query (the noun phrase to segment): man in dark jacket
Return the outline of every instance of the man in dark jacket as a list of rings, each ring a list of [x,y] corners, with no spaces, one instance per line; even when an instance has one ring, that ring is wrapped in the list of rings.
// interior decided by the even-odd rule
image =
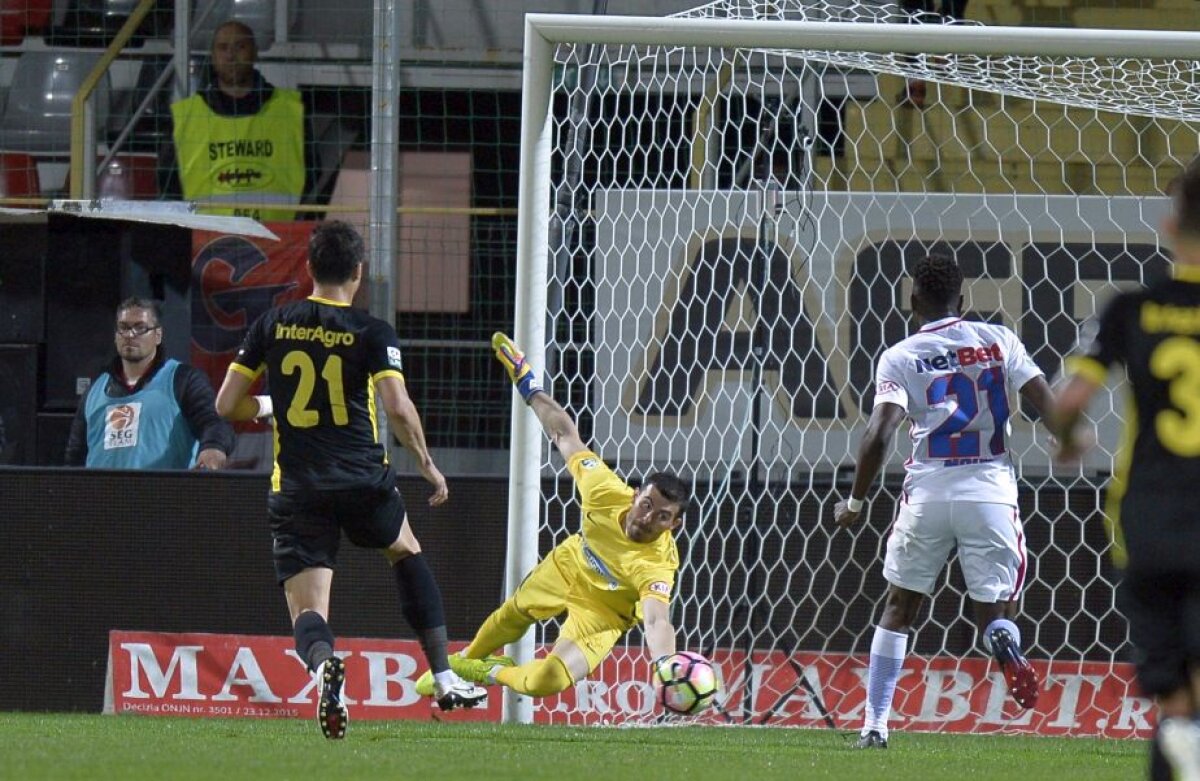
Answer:
[[[116,312],[115,342],[118,354],[107,371],[99,374],[81,401],[69,435],[65,459],[66,465],[121,469],[222,469],[235,442],[232,427],[215,413],[215,394],[206,376],[198,369],[163,356],[159,348],[162,340],[161,313],[156,303],[132,297],[121,303]]]

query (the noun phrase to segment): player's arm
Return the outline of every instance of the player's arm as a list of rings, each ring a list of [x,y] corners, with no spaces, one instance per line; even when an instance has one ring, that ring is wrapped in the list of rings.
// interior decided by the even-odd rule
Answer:
[[[1064,366],[1065,381],[1056,394],[1048,420],[1052,432],[1057,440],[1055,460],[1068,463],[1076,461],[1091,444],[1092,435],[1083,422],[1086,410],[1095,393],[1106,383],[1109,368],[1126,354],[1125,341],[1122,324],[1136,313],[1136,305],[1129,295],[1118,295],[1108,303],[1098,318],[1088,321],[1081,330],[1075,354],[1067,359]]]
[[[386,371],[375,377],[375,390],[387,416],[390,429],[414,459],[422,475],[433,487],[434,491],[429,500],[430,505],[440,505],[448,499],[448,489],[445,478],[435,464],[428,448],[420,416],[408,393],[401,375],[395,371]]]
[[[245,421],[270,416],[273,412],[270,397],[265,395],[259,396],[249,396],[249,389],[259,374],[233,362],[228,369],[224,380],[216,395],[215,405],[217,413],[227,421]]]
[[[181,364],[176,371],[174,392],[182,414],[188,426],[199,445],[195,469],[224,469],[228,454],[233,450],[236,435],[228,422],[220,417],[215,409],[214,394],[207,376],[192,366]]]
[[[1072,374],[1057,394],[1050,414],[1047,418],[1048,424],[1057,441],[1057,446],[1055,456],[1057,460],[1068,463],[1078,460],[1091,443],[1090,437],[1084,434],[1083,416],[1092,398],[1102,385],[1092,374],[1086,373]]]
[[[541,424],[546,435],[557,448],[564,459],[570,459],[574,454],[588,449],[582,440],[575,423],[568,413],[552,398],[547,393],[539,391],[530,399],[529,406],[533,411]]]
[[[1039,418],[1047,428],[1051,428],[1051,417],[1054,413],[1054,394],[1044,376],[1039,374],[1025,382],[1020,388],[1019,392],[1023,399],[1031,405],[1037,413]]]
[[[896,431],[906,414],[906,410],[897,403],[883,402],[875,405],[859,448],[854,479],[849,499],[840,501],[835,506],[835,521],[840,527],[848,528],[860,519],[862,504],[871,485],[879,474],[891,446]]]
[[[511,339],[502,333],[496,332],[492,338],[492,346],[498,360],[504,367],[511,381],[538,419],[546,435],[558,449],[563,458],[568,460],[577,453],[587,449],[571,416],[543,389],[536,370],[531,366],[521,351]]]
[[[669,607],[667,603],[660,599],[653,597],[646,597],[641,600],[641,608],[643,619],[643,628],[646,646],[651,658],[656,661],[664,657],[675,653],[676,649],[675,629],[669,618]]]
[[[266,352],[263,338],[264,326],[272,312],[267,312],[260,316],[249,328],[237,355],[228,367],[226,375],[216,396],[215,406],[218,414],[229,421],[242,421],[270,417],[273,413],[271,398],[267,396],[249,396],[249,389],[263,372]]]

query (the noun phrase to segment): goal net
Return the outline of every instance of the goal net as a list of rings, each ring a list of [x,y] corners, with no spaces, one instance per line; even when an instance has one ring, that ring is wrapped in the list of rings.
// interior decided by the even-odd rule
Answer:
[[[953,254],[964,271],[967,316],[1012,326],[1048,377],[1056,376],[1083,323],[1116,291],[1164,276],[1170,265],[1155,230],[1165,210],[1164,186],[1199,149],[1200,69],[1196,34],[991,26],[906,15],[893,4],[720,1],[670,19],[529,16],[527,21],[516,331],[598,454],[629,480],[665,468],[694,481],[696,503],[678,534],[682,563],[671,613],[680,645],[718,661],[724,681],[723,699],[704,719],[720,723],[852,727],[861,724],[867,653],[885,583],[881,574],[883,540],[895,509],[908,441],[900,436],[860,529],[840,532],[832,522],[833,504],[846,495],[858,443],[872,406],[874,361],[912,328],[906,267],[931,250]],[[977,637],[960,573],[952,562],[915,626],[891,721],[895,729],[1146,735],[1149,704],[1133,688],[1125,623],[1116,610],[1102,506],[1124,418],[1119,388],[1113,388],[1091,410],[1100,444],[1079,469],[1052,468],[1045,432],[1018,413],[1009,442],[1021,479],[1020,509],[1030,556],[1018,624],[1045,685],[1037,711],[1019,712]],[[562,461],[545,443],[533,417],[519,405],[514,412],[509,587],[551,546],[579,528],[579,507]],[[507,717],[564,723],[650,723],[657,717],[641,635],[634,630],[595,674],[559,697],[533,703],[511,696]],[[531,642],[549,647],[558,629],[550,623]]]

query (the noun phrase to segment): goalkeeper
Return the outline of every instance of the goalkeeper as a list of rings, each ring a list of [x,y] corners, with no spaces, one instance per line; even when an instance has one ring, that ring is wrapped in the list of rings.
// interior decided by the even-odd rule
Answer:
[[[645,641],[652,658],[658,660],[675,652],[675,631],[669,619],[668,608],[679,558],[672,532],[680,526],[690,498],[689,486],[676,476],[662,472],[649,475],[636,491],[619,478],[582,441],[573,419],[541,386],[537,374],[516,345],[505,334],[494,333],[492,347],[514,384],[566,462],[579,492],[582,511],[582,529],[555,547],[525,578],[514,594],[486,619],[467,648],[450,658],[451,667],[461,676],[480,684],[500,684],[526,695],[538,697],[560,693],[593,672],[627,630],[643,621]],[[515,667],[512,658],[491,654],[523,636],[532,624],[567,612],[554,647],[547,656]],[[428,672],[417,681],[418,694],[433,695],[433,678]]]

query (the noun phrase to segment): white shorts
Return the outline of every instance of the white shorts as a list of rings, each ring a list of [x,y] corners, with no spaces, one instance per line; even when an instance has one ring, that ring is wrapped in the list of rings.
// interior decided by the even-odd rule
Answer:
[[[989,603],[1014,600],[1019,596],[1027,573],[1027,558],[1023,531],[1016,507],[1007,504],[959,501],[913,504],[902,503],[887,541],[883,575],[890,584],[930,596],[951,552],[957,544],[959,562],[970,597],[975,601]]]

